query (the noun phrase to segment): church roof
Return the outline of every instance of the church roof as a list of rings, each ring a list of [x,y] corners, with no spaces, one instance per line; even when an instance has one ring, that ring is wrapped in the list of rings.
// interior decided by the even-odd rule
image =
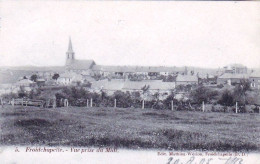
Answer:
[[[74,60],[68,65],[67,66],[68,69],[77,70],[84,70],[91,69],[95,64],[96,63],[92,60]]]

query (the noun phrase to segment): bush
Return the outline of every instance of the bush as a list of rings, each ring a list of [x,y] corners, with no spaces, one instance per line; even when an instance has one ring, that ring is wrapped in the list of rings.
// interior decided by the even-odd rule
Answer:
[[[126,108],[131,107],[132,103],[132,101],[130,93],[128,92],[125,93],[121,91],[117,91],[113,94],[112,98],[113,96],[113,99],[116,99],[117,103],[117,107],[121,107]]]
[[[222,88],[225,86],[223,84],[219,84],[218,86],[217,84],[217,88],[221,89]]]
[[[225,107],[219,104],[215,105],[213,105],[211,111],[214,112],[223,112],[226,110],[224,109]]]
[[[164,101],[163,99],[164,108],[166,109],[170,109],[171,111],[171,101],[173,101],[173,105],[176,107],[178,105],[178,101],[179,100],[175,99],[175,96],[173,92],[172,94],[170,94]]]
[[[221,96],[220,101],[219,99],[218,103],[225,106],[233,106],[234,104],[234,99],[232,94],[229,90],[225,90]]]
[[[18,95],[14,93],[7,93],[9,94],[4,94],[1,96],[3,99],[12,100],[14,97],[14,99],[18,98]]]
[[[200,104],[204,101],[204,103],[208,103],[214,100],[216,100],[217,96],[219,95],[218,91],[214,90],[213,90],[210,88],[205,87],[203,86],[199,86],[199,87],[192,91],[191,90],[190,96],[193,103]]]
[[[245,112],[248,113],[254,113],[254,111],[256,107],[255,105],[246,105],[245,108]]]

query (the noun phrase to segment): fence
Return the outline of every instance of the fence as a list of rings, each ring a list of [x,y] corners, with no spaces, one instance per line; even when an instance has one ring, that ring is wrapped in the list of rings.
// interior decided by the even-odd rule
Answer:
[[[38,100],[24,99],[12,99],[10,102],[10,103],[13,107],[14,105],[29,106],[34,106],[43,107],[44,103],[44,101],[42,100]]]
[[[126,108],[139,108],[143,109],[148,108],[158,109],[179,110],[193,110],[205,112],[209,111],[218,112],[227,112],[242,113],[246,112],[246,110],[239,106],[237,101],[234,107],[226,107],[218,105],[214,105],[206,104],[203,101],[201,105],[193,105],[193,106],[189,103],[182,103],[178,105],[172,100],[168,101],[155,101],[157,100],[148,101],[142,100],[128,101],[120,99],[106,99],[102,100],[98,99],[76,99],[74,102],[70,100],[61,98],[61,99],[36,100],[29,99],[25,99],[21,98],[23,99],[12,99],[12,100],[8,102],[13,106],[17,105],[26,106],[32,106],[49,108],[64,107],[72,106],[91,107],[103,107]],[[256,106],[253,112],[260,113],[259,110],[259,106]],[[0,103],[2,107],[5,103],[2,98],[0,98]]]

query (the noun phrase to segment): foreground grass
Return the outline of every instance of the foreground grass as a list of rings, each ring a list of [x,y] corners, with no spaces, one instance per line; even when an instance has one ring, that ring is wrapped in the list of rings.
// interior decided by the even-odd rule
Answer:
[[[180,111],[159,110],[145,109],[147,110],[135,109],[94,108],[83,108],[75,107],[51,109],[43,109],[32,107],[12,107],[6,106],[0,109],[0,116],[1,134],[0,143],[3,145],[23,145],[74,146],[92,146],[101,147],[110,146],[136,149],[143,148],[177,150],[194,150],[243,151],[260,151],[259,141],[260,135],[260,114],[241,114],[219,113],[208,113]]]

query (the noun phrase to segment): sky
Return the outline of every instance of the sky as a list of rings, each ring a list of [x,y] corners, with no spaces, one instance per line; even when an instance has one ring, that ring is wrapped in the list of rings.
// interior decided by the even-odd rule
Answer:
[[[260,67],[260,2],[173,2],[149,1],[133,2],[73,1],[0,1],[0,66],[21,66],[25,65],[44,66],[61,66],[65,64],[65,54],[68,47],[69,37],[71,37],[76,59],[93,59],[97,64],[110,65],[181,66],[191,66],[217,68],[234,63],[241,63],[251,68],[256,67]]]

